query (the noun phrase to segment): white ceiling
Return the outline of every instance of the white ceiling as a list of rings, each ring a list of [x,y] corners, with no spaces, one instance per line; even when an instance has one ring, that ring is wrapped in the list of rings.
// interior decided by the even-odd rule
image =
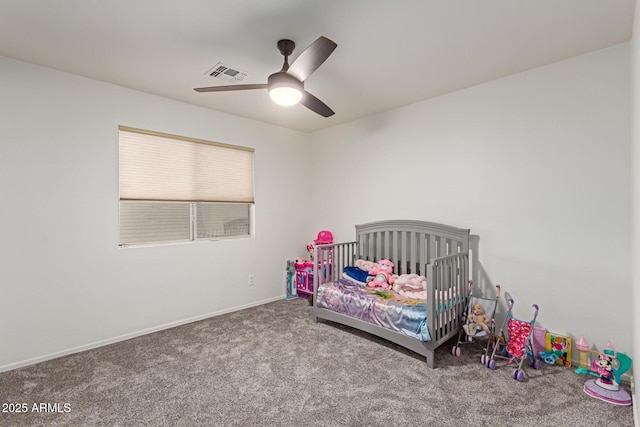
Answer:
[[[0,0],[0,55],[13,58],[257,120],[309,132],[412,103],[630,40],[635,0],[250,0],[228,1],[194,0]],[[204,74],[220,61],[251,74],[241,83],[266,83],[267,76],[281,69],[283,59],[275,45],[279,39],[288,38],[297,43],[292,59],[321,34],[339,44],[332,56],[305,81],[305,88],[332,108],[337,114],[325,119],[302,106],[280,107],[271,102],[265,90],[212,93],[196,93],[193,88],[227,83]]]

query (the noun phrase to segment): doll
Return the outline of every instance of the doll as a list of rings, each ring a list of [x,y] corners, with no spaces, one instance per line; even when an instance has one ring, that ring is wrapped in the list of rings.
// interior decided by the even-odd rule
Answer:
[[[488,323],[490,323],[491,319],[490,317],[484,314],[484,307],[479,303],[473,303],[471,312],[468,317],[468,331],[469,335],[475,335],[478,331],[483,330],[488,334],[490,333]]]

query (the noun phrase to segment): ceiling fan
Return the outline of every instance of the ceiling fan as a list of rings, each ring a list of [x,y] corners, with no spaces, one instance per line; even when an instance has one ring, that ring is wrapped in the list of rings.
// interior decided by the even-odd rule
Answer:
[[[310,45],[289,66],[288,59],[295,47],[295,43],[287,39],[279,40],[276,47],[284,57],[284,63],[281,70],[269,76],[266,84],[249,84],[218,86],[195,88],[196,92],[215,92],[260,89],[267,89],[272,100],[281,105],[288,106],[300,103],[316,113],[326,117],[332,116],[335,112],[323,102],[304,89],[304,81],[318,68],[323,64],[336,48],[337,44],[328,38],[321,36]]]

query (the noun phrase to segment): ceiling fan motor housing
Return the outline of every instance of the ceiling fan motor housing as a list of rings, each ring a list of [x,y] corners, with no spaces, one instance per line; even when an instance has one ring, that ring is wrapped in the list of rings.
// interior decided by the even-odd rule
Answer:
[[[269,91],[279,87],[287,87],[297,89],[300,91],[303,91],[304,86],[302,82],[301,82],[293,76],[285,72],[278,72],[273,74],[268,77],[268,85]]]

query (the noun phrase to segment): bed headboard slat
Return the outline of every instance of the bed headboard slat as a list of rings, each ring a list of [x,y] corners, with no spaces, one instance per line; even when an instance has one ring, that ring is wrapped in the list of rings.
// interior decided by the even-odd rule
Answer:
[[[358,244],[358,257],[371,261],[378,261],[386,258],[391,260],[395,265],[394,272],[398,274],[405,274],[414,273],[423,276],[426,272],[426,266],[431,263],[433,259],[461,252],[466,252],[469,248],[469,230],[431,222],[412,220],[388,220],[356,225],[356,240]]]

